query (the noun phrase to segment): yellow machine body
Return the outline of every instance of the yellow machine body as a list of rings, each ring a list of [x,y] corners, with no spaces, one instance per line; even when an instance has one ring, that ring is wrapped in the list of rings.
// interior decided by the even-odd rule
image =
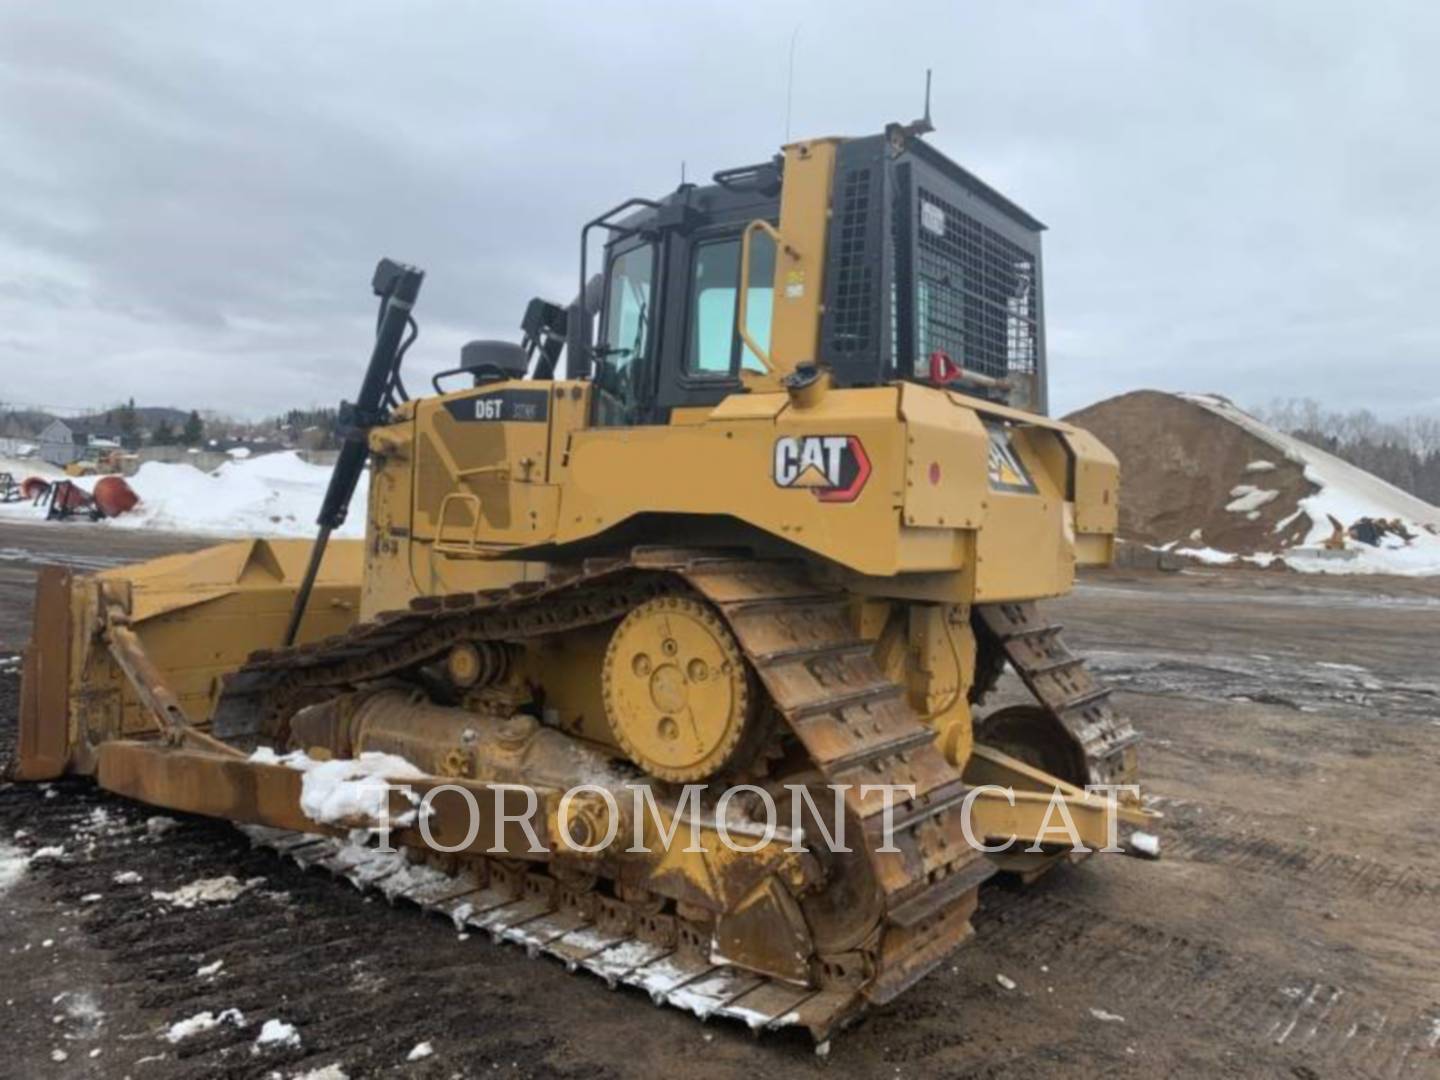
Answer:
[[[542,575],[545,549],[599,540],[643,517],[654,539],[687,543],[686,531],[748,525],[772,544],[818,557],[853,578],[857,591],[949,602],[996,602],[1057,596],[1070,591],[1076,566],[1109,564],[1116,521],[1118,465],[1098,440],[1075,428],[951,392],[912,384],[826,392],[816,404],[800,407],[784,392],[736,394],[702,415],[691,412],[666,426],[587,428],[588,383],[560,381],[543,390],[551,402],[537,420],[471,423],[455,418],[517,389],[537,394],[530,383],[503,383],[411,403],[392,424],[371,434],[372,473],[363,616],[404,605],[413,597],[471,590]],[[807,485],[799,459],[808,452],[822,470],[832,462],[836,440],[844,440],[847,454],[864,453],[864,474],[855,493],[838,492],[823,474]]]
[[[1117,520],[1116,459],[1088,433],[993,399],[911,379],[844,387],[818,359],[842,139],[819,139],[786,146],[777,214],[744,226],[736,327],[746,357],[733,391],[708,404],[673,407],[661,422],[619,423],[606,415],[597,378],[502,378],[401,404],[368,430],[369,496],[364,540],[330,543],[292,648],[282,644],[311,545],[305,541],[248,540],[76,578],[58,568],[42,574],[22,693],[21,778],[93,773],[105,787],[158,805],[288,830],[343,832],[299,813],[300,775],[260,749],[345,757],[370,749],[399,753],[424,768],[418,790],[445,785],[483,796],[519,782],[537,790],[545,828],[537,848],[510,826],[499,849],[460,844],[462,877],[484,895],[608,932],[703,961],[724,955],[728,997],[773,1026],[799,1022],[820,1037],[864,1007],[896,996],[967,937],[978,885],[997,866],[1030,875],[1067,853],[1047,838],[1053,795],[1087,841],[1105,842],[1107,805],[1082,787],[1134,776],[1133,734],[1032,604],[1070,591],[1077,568],[1110,561]],[[643,785],[658,809],[653,829],[687,821],[708,837],[725,827],[713,805],[685,803],[677,784],[723,780],[832,786],[844,795],[836,812],[865,836],[858,856],[814,858],[785,834],[739,852],[584,855],[567,836],[603,833],[616,812],[559,798],[567,776],[619,793]],[[957,815],[971,785],[1010,785],[1013,797],[979,800],[980,835],[1032,838],[1032,852],[990,861],[961,843]],[[747,320],[749,266],[759,243],[774,249],[769,335],[761,341]],[[861,785],[881,781],[911,788],[900,845],[891,852],[874,838],[882,807]],[[1008,659],[1040,705],[973,714]],[[431,823],[443,838],[464,834],[452,792]],[[1133,798],[1121,812],[1132,825],[1146,818]],[[411,827],[400,843],[424,848]]]

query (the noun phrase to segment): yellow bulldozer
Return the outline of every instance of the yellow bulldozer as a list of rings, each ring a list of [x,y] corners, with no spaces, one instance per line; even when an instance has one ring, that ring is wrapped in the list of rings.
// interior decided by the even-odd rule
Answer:
[[[341,409],[346,439],[322,508],[317,541],[250,539],[90,575],[44,570],[23,675],[19,775],[30,780],[75,773],[146,804],[236,821],[267,847],[705,1016],[732,1016],[757,1028],[806,1027],[818,1040],[915,983],[969,937],[980,884],[999,870],[1030,878],[1147,820],[1136,785],[1135,733],[1035,603],[1070,591],[1077,568],[1110,561],[1117,518],[1117,461],[1093,436],[1047,417],[1039,221],[928,144],[920,121],[871,136],[794,141],[774,157],[652,199],[632,198],[583,226],[575,301],[529,303],[518,342],[471,342],[426,396],[409,397],[401,376],[423,272],[385,259],[375,271],[378,327],[359,396]],[[331,540],[369,466],[365,540]],[[1007,662],[1033,700],[986,707]],[[382,781],[379,804],[344,796],[344,785]]]

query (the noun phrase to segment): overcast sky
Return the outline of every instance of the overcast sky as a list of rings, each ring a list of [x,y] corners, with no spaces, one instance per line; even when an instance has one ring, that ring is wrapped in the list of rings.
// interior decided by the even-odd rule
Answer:
[[[368,277],[382,253],[426,268],[415,368],[450,366],[468,337],[512,337],[528,297],[573,295],[580,223],[626,196],[671,190],[684,160],[691,177],[768,157],[784,138],[787,59],[796,26],[793,134],[866,134],[919,112],[925,67],[935,68],[933,143],[1047,222],[1045,262],[1053,410],[1060,413],[1136,387],[1219,391],[1250,405],[1293,394],[1392,416],[1440,407],[1440,5],[1425,3],[1084,2],[551,4],[449,3],[0,3],[0,400],[75,407],[120,401],[205,407],[251,416],[353,395],[374,329]]]

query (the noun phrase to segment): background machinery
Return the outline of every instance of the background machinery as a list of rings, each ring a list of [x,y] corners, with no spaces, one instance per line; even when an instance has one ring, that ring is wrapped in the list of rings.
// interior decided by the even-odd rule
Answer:
[[[818,1037],[913,984],[967,938],[980,884],[998,869],[1034,875],[1071,853],[1053,841],[991,857],[966,841],[960,812],[979,784],[1008,784],[1014,797],[972,799],[983,834],[1049,840],[1043,814],[1057,790],[1087,846],[1103,846],[1106,803],[1082,787],[1135,781],[1135,734],[1033,603],[1069,591],[1077,566],[1109,562],[1116,523],[1117,463],[1092,436],[1047,418],[1039,222],[920,139],[919,123],[870,137],[813,139],[656,200],[632,198],[583,227],[579,294],[569,306],[532,300],[520,343],[472,342],[426,397],[408,398],[400,372],[424,275],[387,259],[377,268],[378,334],[313,543],[257,539],[81,577],[55,567],[42,575],[22,694],[21,775],[93,774],[104,787],[158,805],[245,822],[268,845],[703,1014],[735,1016],[757,1027],[804,1026]],[[437,857],[408,826],[394,834],[411,858],[386,861],[328,839],[352,822],[317,819],[300,805],[307,774],[280,756],[295,749],[317,762],[381,750],[407,759],[415,793],[440,787],[428,825],[453,853]],[[602,801],[559,798],[580,782],[611,790],[647,788],[661,825],[755,827],[761,791],[804,817],[803,835],[762,836],[749,850],[580,850],[614,824]],[[457,790],[492,794],[504,784],[530,787],[546,824],[538,849],[499,814],[471,838],[458,815]],[[366,539],[329,542],[369,464]],[[1031,704],[982,707],[1007,660],[1033,694]],[[887,846],[880,784],[904,788]],[[1145,820],[1133,793],[1119,805],[1124,822]],[[818,841],[846,825],[848,850]],[[742,796],[717,807],[718,793],[743,783]]]

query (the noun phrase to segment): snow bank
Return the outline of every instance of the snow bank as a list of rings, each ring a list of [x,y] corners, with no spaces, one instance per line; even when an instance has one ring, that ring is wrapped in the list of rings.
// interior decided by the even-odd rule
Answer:
[[[1187,393],[1176,395],[1211,412],[1274,447],[1285,458],[1302,466],[1306,477],[1319,491],[1298,501],[1298,507],[1312,523],[1302,544],[1278,554],[1291,568],[1309,572],[1440,575],[1440,509],[1327,452],[1270,427],[1218,395]],[[1349,539],[1344,552],[1326,551],[1321,544],[1333,534],[1332,517],[1347,527],[1362,518],[1399,519],[1415,537],[1409,544],[1397,536],[1385,536],[1377,548]],[[1236,501],[1226,508],[1240,512],[1255,510],[1261,490],[1249,484],[1231,491]],[[1248,470],[1265,471],[1254,467],[1271,463],[1252,462]]]
[[[293,451],[233,459],[208,473],[184,463],[145,462],[127,481],[142,501],[134,511],[100,523],[106,528],[147,529],[224,536],[314,536],[315,522],[332,470],[328,467],[308,464]],[[356,538],[364,536],[368,484],[363,477],[356,490],[347,521],[335,535]],[[0,514],[13,517],[44,518],[44,510],[23,502],[0,504]],[[12,470],[17,477],[42,474],[39,469],[19,464]],[[89,491],[99,477],[74,478],[77,484]],[[51,480],[64,475],[53,469],[43,474]]]

